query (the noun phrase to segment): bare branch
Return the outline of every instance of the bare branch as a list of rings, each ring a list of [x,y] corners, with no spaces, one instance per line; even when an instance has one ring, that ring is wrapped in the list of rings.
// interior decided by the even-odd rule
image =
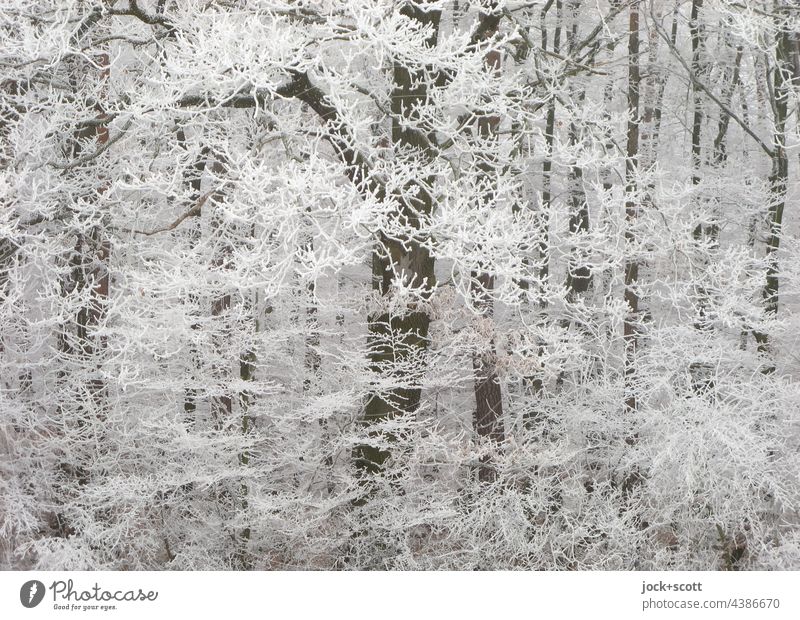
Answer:
[[[120,229],[120,231],[150,236],[173,230],[179,226],[186,219],[200,213],[203,206],[209,197],[222,189],[221,187],[212,190],[202,195],[194,206],[180,216],[170,224],[163,227],[154,229],[149,231],[138,229]]]
[[[679,51],[668,35],[660,25],[653,14],[653,23],[659,35],[667,44],[673,53],[685,70],[690,80],[694,85],[705,93],[720,109],[737,123],[759,146],[770,158],[774,158],[774,151],[728,106],[723,103],[695,74],[691,68],[681,55]]]

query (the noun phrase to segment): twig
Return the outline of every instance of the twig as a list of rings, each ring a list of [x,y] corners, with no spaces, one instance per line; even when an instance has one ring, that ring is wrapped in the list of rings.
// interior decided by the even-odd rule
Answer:
[[[740,119],[738,115],[721,101],[695,74],[681,55],[679,51],[658,23],[654,18],[653,23],[659,35],[667,44],[674,55],[686,71],[690,81],[698,88],[704,92],[714,103],[740,126],[761,148],[771,159],[774,159],[774,153],[750,127]]]
[[[47,163],[52,167],[61,170],[69,170],[88,162],[102,154],[104,152],[123,137],[128,129],[132,124],[132,120],[129,120],[114,138],[110,139],[106,142],[102,144],[94,151],[67,163],[49,162]]]
[[[170,231],[179,226],[183,221],[192,216],[199,214],[204,204],[210,196],[221,189],[221,187],[211,190],[203,195],[202,195],[194,206],[175,220],[170,224],[166,226],[149,231],[137,229],[119,229],[125,232],[150,236],[160,233]]]

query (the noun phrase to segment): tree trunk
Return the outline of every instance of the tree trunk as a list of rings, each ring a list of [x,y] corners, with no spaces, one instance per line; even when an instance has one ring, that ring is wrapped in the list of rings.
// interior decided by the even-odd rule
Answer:
[[[59,412],[64,418],[65,429],[74,424],[79,430],[93,420],[101,430],[107,413],[107,386],[101,376],[103,352],[106,344],[105,338],[96,333],[105,317],[110,290],[109,264],[111,249],[110,242],[105,236],[102,225],[94,225],[87,234],[78,232],[69,260],[71,270],[62,283],[62,293],[66,297],[73,291],[88,292],[88,302],[77,310],[73,338],[69,324],[62,325],[57,338],[59,350],[65,360],[73,360],[76,365],[71,371],[59,370],[57,378],[66,383],[67,392],[61,397],[68,401],[59,405]],[[108,143],[109,133],[106,124],[89,125],[76,131],[67,150],[69,157],[74,160],[81,156],[84,141],[95,141],[98,147]],[[67,461],[59,463],[59,469],[82,486],[90,483],[92,472],[90,455],[76,450]],[[64,514],[58,513],[52,518],[59,537],[67,537],[75,532]],[[109,76],[109,59],[107,54],[102,54],[95,60],[101,68],[100,79],[105,82]],[[62,406],[78,412],[74,419],[66,419]],[[91,377],[84,383],[73,383],[77,374]],[[100,118],[105,113],[99,102],[93,107]],[[103,194],[108,187],[104,184],[98,187],[97,194]],[[79,62],[75,72],[87,69]]]
[[[701,180],[702,156],[703,97],[697,81],[692,80],[693,104],[691,143],[692,185],[697,195]],[[691,70],[697,80],[704,80],[701,59],[704,30],[700,17],[700,13],[703,7],[703,0],[693,0],[690,18],[690,33],[692,53]],[[702,282],[706,276],[705,271],[708,261],[704,254],[700,259],[704,271],[698,275],[701,282],[694,287],[697,303],[697,315],[694,322],[694,327],[699,333],[700,338],[711,329],[708,317],[709,307],[708,290]],[[712,370],[708,363],[694,361],[689,366],[693,391],[698,394],[707,394],[712,386],[711,374]],[[700,245],[704,242],[709,229],[701,222],[695,226],[693,233],[694,238]],[[694,200],[695,206],[699,208],[703,201],[695,194]]]
[[[237,563],[240,570],[247,570],[252,568],[253,560],[247,548],[251,535],[251,529],[249,525],[241,529],[238,539]],[[239,374],[242,381],[248,383],[255,379],[256,365],[256,351],[251,346],[241,354],[239,362]],[[249,390],[243,389],[239,395],[239,401],[242,419],[241,426],[242,433],[246,435],[251,432],[251,418],[249,414],[250,406],[253,400],[253,395]],[[258,317],[258,293],[255,292],[252,299],[245,300],[245,314]],[[240,503],[242,512],[246,513],[249,506],[249,491],[247,483],[243,482],[240,486],[241,499]],[[239,462],[244,467],[248,467],[250,460],[249,451],[243,450],[239,455]],[[255,317],[253,327],[256,334],[260,331],[260,321]]]
[[[197,389],[193,386],[197,381],[197,375],[198,353],[194,344],[190,342],[189,347],[189,366],[186,379],[188,384],[184,389],[184,422],[190,427],[194,424],[197,404]],[[186,186],[190,189],[189,200],[192,205],[197,204],[201,197],[202,179],[209,151],[206,147],[201,149],[200,156],[196,162],[184,172],[183,179]],[[195,314],[198,310],[198,298],[196,294],[190,293],[186,301],[190,314]],[[196,223],[189,233],[190,244],[194,248],[199,238],[199,231]],[[186,139],[184,129],[180,128],[176,135],[178,143],[181,147],[186,147]],[[199,222],[202,215],[202,210],[198,210],[191,218]],[[198,322],[194,321],[191,326],[191,330],[197,330],[201,327]]]
[[[546,286],[550,269],[549,214],[552,203],[551,185],[552,186],[553,151],[555,139],[557,98],[551,95],[548,106],[545,124],[545,145],[546,151],[542,166],[542,185],[541,204],[536,223],[539,237],[539,242],[537,248],[537,261],[539,265],[537,278],[541,283],[538,290],[539,309],[543,310],[547,307]],[[557,25],[553,32],[552,53],[560,54],[562,10],[562,0],[556,0]],[[542,9],[540,19],[542,25],[541,40],[541,48],[546,51],[548,47],[548,31],[546,27],[546,16],[554,1],[549,0]],[[544,390],[543,373],[539,372],[536,376],[528,380],[533,396],[540,394]],[[545,352],[544,343],[540,343],[536,356],[541,359]],[[539,414],[533,413],[530,421],[535,422]]]
[[[576,236],[589,232],[590,227],[588,205],[583,187],[583,169],[577,165],[571,165],[568,177],[569,195],[569,230],[571,235]],[[566,281],[567,295],[568,301],[574,301],[588,291],[592,283],[591,272],[581,255],[581,250],[573,248],[569,263]],[[570,56],[574,54],[578,31],[578,18],[581,0],[572,0],[570,7],[572,25],[568,33],[568,48]],[[572,148],[576,147],[580,141],[579,128],[576,122],[572,119],[569,130],[569,143]],[[580,106],[585,100],[585,91],[581,90],[575,97],[576,103]]]
[[[430,317],[423,307],[408,307],[403,314],[380,312],[369,317],[369,358],[371,371],[382,381],[390,379],[391,387],[373,392],[368,398],[364,411],[364,421],[368,426],[404,414],[413,415],[419,407],[421,395],[419,368],[413,368],[425,355],[429,345],[428,336]],[[397,155],[402,156],[407,151],[415,152],[423,164],[432,161],[435,156],[425,135],[411,127],[420,119],[416,108],[428,102],[430,77],[428,69],[410,68],[396,61],[393,71],[393,86],[391,98],[392,140]],[[434,261],[428,250],[415,239],[406,239],[405,243],[382,235],[372,256],[373,287],[383,299],[391,295],[395,278],[406,278],[406,282],[430,291],[435,282]],[[435,177],[428,177],[419,182],[410,182],[397,197],[399,208],[391,217],[418,230],[433,210],[433,199],[427,188],[435,182]],[[427,43],[431,47],[436,45],[441,11],[414,4],[404,6],[400,12],[423,27],[431,28]],[[368,473],[378,473],[391,454],[375,445],[365,444],[356,448],[355,457],[358,468]]]
[[[771,202],[769,206],[769,228],[766,247],[766,257],[767,265],[766,280],[762,293],[766,318],[777,317],[779,304],[779,266],[778,253],[780,246],[785,199],[788,183],[788,158],[786,150],[786,126],[791,85],[790,46],[789,34],[784,27],[778,25],[775,64],[772,69],[773,91],[773,100],[772,104],[774,123],[772,173],[770,177],[771,195]],[[773,374],[775,368],[768,334],[758,331],[755,335],[759,352],[769,358],[762,371],[765,374]]]
[[[230,310],[231,306],[231,294],[226,292],[214,298],[211,305],[211,315],[216,319],[213,323],[214,335],[212,339],[216,358],[212,370],[219,392],[211,400],[211,413],[215,428],[222,429],[231,418],[233,401],[229,389],[231,369],[226,362],[230,354],[231,326]],[[220,233],[220,245],[213,259],[213,266],[220,270],[229,269],[232,251],[230,243],[222,238],[224,234],[219,204],[222,199],[221,192],[215,192],[212,197],[211,229]],[[211,173],[220,178],[225,172],[225,165],[215,156],[211,156],[215,158],[211,166]]]
[[[487,346],[473,355],[473,368],[475,373],[474,386],[476,404],[475,429],[479,437],[488,439],[494,444],[498,444],[504,440],[502,393],[496,368],[496,350],[494,337],[490,336]],[[491,321],[493,317],[493,305],[492,294],[495,278],[493,274],[473,272],[471,276],[472,289],[476,299],[476,308],[481,318]],[[498,166],[491,148],[487,148],[484,152],[477,155],[480,175],[486,182],[486,187],[493,187],[497,182]],[[478,134],[481,140],[481,144],[490,145],[496,142],[500,116],[484,114],[478,118]],[[478,471],[479,481],[490,482],[496,478],[496,471],[491,465],[491,457],[487,455]],[[501,53],[494,50],[486,54],[485,65],[489,72],[498,73],[501,69]],[[490,189],[482,200],[482,208],[487,209],[496,209],[496,192]]]
[[[639,20],[638,3],[633,3],[629,10],[628,67],[627,107],[629,116],[627,128],[626,163],[626,203],[625,208],[627,225],[625,235],[628,252],[632,251],[637,239],[634,228],[638,217],[639,207],[637,192],[639,137],[639,95],[640,81],[639,58]],[[638,278],[639,265],[637,259],[629,257],[625,261],[624,276],[624,300],[629,308],[623,324],[623,337],[625,353],[625,407],[628,412],[637,410],[636,385],[636,358],[638,341],[639,297],[636,287]]]

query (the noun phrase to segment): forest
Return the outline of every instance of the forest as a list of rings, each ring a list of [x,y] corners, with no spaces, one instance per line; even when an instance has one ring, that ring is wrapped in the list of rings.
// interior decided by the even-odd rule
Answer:
[[[28,570],[798,570],[800,557],[800,2],[785,0],[0,0],[0,569]]]

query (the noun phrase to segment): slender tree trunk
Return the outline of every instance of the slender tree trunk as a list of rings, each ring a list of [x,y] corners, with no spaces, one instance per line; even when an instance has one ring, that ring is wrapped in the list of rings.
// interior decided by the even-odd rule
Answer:
[[[239,377],[245,384],[254,381],[255,377],[257,356],[254,348],[250,347],[241,354],[239,362]],[[238,568],[244,570],[252,568],[253,560],[247,548],[251,535],[251,527],[247,525],[242,529],[238,538],[238,545],[239,549],[237,558]],[[248,435],[251,431],[252,420],[250,414],[250,408],[253,401],[253,395],[251,391],[245,388],[239,393],[239,403],[242,417],[241,430],[244,435]],[[259,302],[258,293],[254,292],[251,299],[244,302],[246,315],[254,316],[253,330],[257,335],[260,331],[261,325],[257,317]],[[247,483],[242,483],[240,488],[241,500],[240,505],[243,513],[247,512],[249,505],[249,491]],[[239,455],[239,463],[246,468],[250,462],[250,454],[248,450],[243,450]]]
[[[496,350],[494,338],[492,335],[485,348],[473,354],[474,386],[476,404],[475,429],[479,437],[488,439],[495,444],[501,443],[504,439],[502,392],[496,368]],[[492,148],[497,139],[500,116],[484,114],[478,118],[478,133],[481,143],[487,147],[483,152],[477,154],[480,175],[487,187],[494,188],[499,170]],[[494,275],[484,272],[472,272],[471,277],[472,289],[476,299],[476,308],[481,318],[493,321],[493,305]],[[496,470],[492,467],[490,456],[485,456],[478,472],[479,481],[492,482],[496,477]],[[496,74],[500,72],[502,59],[499,51],[493,50],[486,55],[485,64],[487,71]],[[482,208],[487,209],[496,209],[496,190],[490,189],[482,199]],[[495,33],[489,32],[487,37]]]
[[[194,426],[197,406],[197,390],[194,386],[197,382],[198,353],[193,342],[190,342],[189,347],[187,379],[188,386],[184,388],[184,420],[188,427]],[[190,190],[189,196],[190,204],[197,204],[201,197],[202,179],[206,164],[206,159],[210,150],[205,146],[201,151],[198,160],[184,172],[184,182]],[[190,293],[186,301],[190,313],[194,315],[199,311],[199,300],[196,294]],[[189,236],[189,243],[193,249],[200,237],[198,223],[193,223]],[[182,147],[186,147],[186,139],[184,129],[180,128],[177,133],[178,144]],[[191,218],[199,223],[203,212],[199,209]],[[191,326],[192,331],[200,330],[200,324],[195,320]]]
[[[89,306],[84,308],[79,314],[78,327],[85,333],[78,339],[84,343],[84,358],[94,360],[94,377],[90,380],[89,391],[92,397],[96,415],[104,419],[107,414],[107,388],[101,376],[102,370],[102,353],[106,346],[105,337],[99,336],[95,333],[105,318],[109,295],[110,280],[109,267],[111,245],[102,228],[97,225],[90,235],[90,259],[84,280],[91,286]],[[109,75],[109,56],[103,53],[96,61],[101,68],[100,80],[107,83]],[[107,145],[109,138],[108,126],[101,125],[96,128],[96,138],[98,146]],[[98,190],[98,194],[104,193],[108,187],[104,183]],[[98,116],[104,114],[102,107],[97,103]]]
[[[321,361],[319,352],[320,338],[317,311],[315,282],[311,279],[306,286],[305,323],[305,376],[303,382],[304,393],[313,393],[318,392],[319,373]],[[305,252],[311,253],[314,249],[314,242],[313,237],[309,231],[305,245]]]
[[[703,165],[702,149],[703,109],[703,101],[702,91],[693,79],[693,107],[691,141],[692,185],[695,190],[694,205],[699,208],[704,201],[697,195],[700,184]],[[704,37],[704,28],[700,18],[700,13],[703,7],[703,0],[693,0],[690,19],[690,33],[692,53],[691,70],[696,79],[705,81],[702,60],[702,52]],[[707,258],[704,254],[700,260],[704,270],[698,275],[700,281],[695,287],[697,303],[697,314],[693,325],[701,337],[711,331],[711,324],[708,317],[710,303],[708,291],[703,281],[706,277]],[[713,384],[711,377],[712,369],[708,363],[693,361],[689,366],[693,391],[698,394],[708,394]],[[698,244],[703,244],[710,229],[701,222],[694,228],[693,235]]]
[[[549,277],[550,266],[549,215],[552,204],[552,187],[553,151],[555,139],[557,98],[551,95],[547,110],[544,135],[546,152],[542,165],[542,185],[541,204],[536,222],[538,231],[537,258],[538,267],[537,278],[541,283],[538,290],[539,310],[544,311],[547,307],[546,284]],[[559,55],[561,44],[562,0],[556,0],[557,24],[553,33],[552,52]],[[542,26],[541,39],[542,50],[548,50],[548,31],[546,25],[547,14],[553,4],[553,0],[549,0],[541,10],[540,21]],[[543,372],[538,372],[533,378],[528,380],[533,396],[541,394],[544,388]],[[545,352],[544,343],[540,343],[537,352],[537,356],[541,361]],[[535,422],[539,415],[535,412],[530,418],[530,422]]]
[[[555,138],[557,97],[552,96],[548,105],[546,118],[545,135],[546,154],[542,164],[542,205],[538,226],[540,234],[539,253],[540,268],[538,275],[543,284],[549,276],[549,228],[548,215],[552,202],[551,190],[553,161],[552,156]],[[556,0],[556,4],[558,23],[553,33],[552,52],[556,54],[560,54],[561,42],[562,0]],[[546,4],[542,11],[541,19],[542,23],[542,49],[547,49],[548,32],[545,26],[546,14],[552,4],[552,0]],[[543,289],[540,296],[542,306],[546,303]],[[535,392],[541,390],[541,379],[537,379],[539,385],[535,385]]]
[[[569,196],[569,230],[571,235],[578,236],[589,232],[590,226],[588,205],[583,187],[583,169],[577,165],[571,165],[568,176]],[[573,248],[570,259],[566,279],[567,297],[569,301],[574,301],[588,291],[592,283],[591,272],[581,255],[581,250]],[[568,33],[568,50],[571,57],[574,53],[578,31],[578,17],[580,12],[581,0],[571,0],[570,7],[572,25]],[[576,122],[572,119],[569,130],[569,145],[574,148],[580,143],[579,128]],[[585,91],[581,90],[575,97],[576,102],[579,106],[585,102]]]
[[[730,117],[725,110],[721,110],[712,147],[711,168],[718,171],[724,164],[727,158],[726,140]],[[693,389],[697,394],[712,395],[714,385],[711,365],[707,362],[695,362],[690,367]],[[698,225],[695,231],[695,237],[709,242],[708,247],[711,252],[716,252],[719,247],[719,221],[722,216],[719,210],[719,205],[715,203],[712,207],[712,222],[707,226]],[[721,98],[726,107],[730,107],[734,90],[739,79],[740,64],[742,56],[742,47],[738,46],[732,69],[726,68],[723,90]],[[712,325],[708,317],[709,307],[713,297],[702,284],[698,289],[698,316],[693,326],[700,332],[708,333],[712,331]],[[714,255],[703,259],[702,264],[705,269]]]
[[[727,146],[727,135],[730,122],[730,115],[723,110],[721,110],[716,133],[713,145],[712,163],[715,168],[719,168],[723,166],[727,160],[728,155]],[[741,64],[743,53],[743,48],[740,44],[736,49],[736,52],[732,69],[726,71],[723,80],[725,85],[722,98],[723,102],[727,107],[731,106],[734,92],[740,81],[740,76]],[[718,226],[711,231],[714,237],[718,236]]]
[[[774,124],[772,170],[770,178],[771,200],[768,211],[769,225],[766,248],[766,258],[767,264],[766,281],[762,293],[766,317],[770,318],[778,315],[780,277],[778,253],[780,246],[784,211],[789,172],[786,148],[786,126],[791,83],[791,68],[789,62],[790,43],[789,34],[784,27],[779,25],[777,35],[775,63],[772,69],[773,99],[772,103]],[[775,370],[768,333],[756,332],[755,336],[759,351],[769,359],[761,372],[771,375]]]
[[[496,368],[496,353],[494,337],[490,338],[485,350],[477,352],[473,355],[474,387],[476,406],[474,422],[475,429],[479,437],[488,439],[494,444],[501,444],[504,439],[502,392]],[[494,287],[494,276],[487,273],[472,273],[473,291],[476,296],[476,306],[481,317],[491,319],[493,312],[493,302],[490,294]],[[491,456],[484,456],[478,471],[479,480],[483,482],[493,482],[497,474],[491,464]]]
[[[631,252],[637,240],[635,229],[639,211],[639,198],[637,194],[639,141],[639,95],[640,81],[639,58],[639,20],[638,3],[632,3],[629,12],[627,108],[629,117],[627,128],[626,189],[627,198],[625,208],[627,225],[625,239]],[[624,275],[624,300],[629,308],[623,324],[623,335],[625,354],[625,406],[628,411],[637,410],[636,385],[636,360],[638,340],[639,296],[636,287],[638,278],[639,266],[637,258],[628,257],[625,262]]]
[[[230,369],[226,361],[230,356],[231,328],[231,316],[230,318],[231,294],[226,292],[214,298],[211,305],[211,314],[214,319],[214,332],[213,343],[216,360],[213,365],[212,371],[220,392],[211,398],[211,416],[216,428],[221,430],[231,418],[233,400],[228,387],[230,380]],[[213,259],[213,266],[222,271],[230,268],[232,247],[225,237],[219,204],[223,197],[218,190],[212,197],[211,229],[219,234],[219,246]],[[215,155],[211,167],[212,174],[219,179],[225,172],[225,166]]]
[[[660,132],[663,114],[663,104],[666,87],[670,74],[664,69],[657,70],[656,66],[657,62],[658,38],[654,33],[649,42],[649,55],[651,78],[656,83],[655,92],[651,94],[645,105],[644,116],[644,129],[642,133],[642,140],[644,144],[644,154],[646,158],[648,167],[656,162],[657,156],[657,150],[660,143]],[[680,3],[676,3],[673,13],[671,28],[669,38],[672,47],[676,46],[678,30],[678,19],[680,7]]]
[[[639,152],[637,169],[642,176],[639,201],[643,208],[649,209],[654,206],[653,198],[656,191],[655,172],[659,157],[660,133],[665,91],[669,74],[658,66],[659,37],[656,29],[650,28],[648,34],[648,50],[645,77],[640,79],[639,106],[642,111],[640,122]],[[669,39],[673,46],[677,39],[677,30],[679,6],[676,2],[672,17],[672,25]],[[649,314],[645,300],[639,298],[639,313],[643,322],[648,320]],[[654,20],[661,20],[661,14],[656,5],[651,5]],[[646,266],[640,264],[638,277],[642,278]]]
[[[692,183],[696,187],[700,182],[700,169],[702,164],[701,155],[701,146],[703,111],[703,103],[701,91],[693,81],[693,114],[691,139],[692,147],[692,166],[693,170]],[[697,78],[701,79],[701,47],[704,34],[699,15],[703,5],[703,0],[693,0],[690,21],[690,30],[692,53],[691,70]],[[702,227],[697,227],[694,232],[696,238],[702,237]]]

